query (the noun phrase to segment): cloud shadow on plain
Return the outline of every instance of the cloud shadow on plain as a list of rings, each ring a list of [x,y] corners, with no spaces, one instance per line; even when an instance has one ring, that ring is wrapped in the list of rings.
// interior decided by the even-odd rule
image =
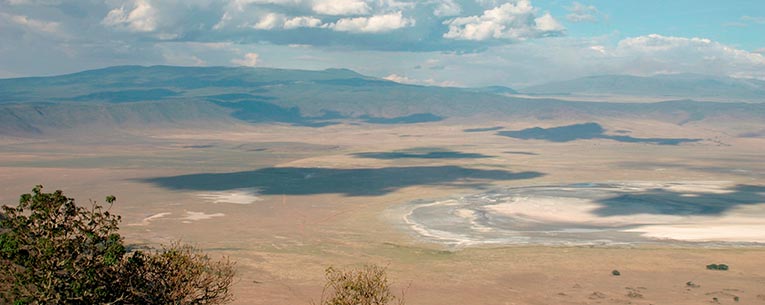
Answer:
[[[595,122],[547,128],[543,128],[537,127],[514,131],[499,131],[497,135],[521,139],[531,139],[544,140],[552,142],[567,142],[584,139],[607,139],[629,143],[647,143],[661,145],[678,145],[684,143],[701,141],[701,139],[681,138],[637,138],[629,136],[607,135],[604,128]]]
[[[391,152],[373,152],[355,153],[351,155],[362,158],[367,158],[388,160],[399,159],[470,159],[491,158],[492,156],[476,153],[467,153],[452,151],[440,151],[418,152],[396,151]]]
[[[683,192],[676,192],[663,189],[655,189],[638,193],[628,193],[609,198],[597,200],[603,207],[597,209],[593,212],[600,216],[619,216],[641,214],[691,216],[696,215],[720,215],[729,210],[742,205],[765,204],[765,186],[747,185],[737,185],[729,189],[727,193]]]
[[[490,181],[499,181],[531,179],[543,176],[543,173],[533,171],[513,172],[502,170],[490,170],[466,168],[458,166],[422,166],[418,167],[397,167],[350,169],[283,167],[285,168],[266,168],[249,171],[226,173],[204,173],[142,179],[140,181],[153,184],[167,189],[199,191],[221,191],[246,188],[257,189],[260,194],[271,195],[285,194],[290,195],[339,194],[350,196],[380,196],[406,187],[423,185],[466,186],[478,188],[489,186]]]

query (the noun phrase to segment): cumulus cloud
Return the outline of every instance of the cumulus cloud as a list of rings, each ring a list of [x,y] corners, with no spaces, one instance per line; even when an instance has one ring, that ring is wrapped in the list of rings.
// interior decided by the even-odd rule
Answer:
[[[765,78],[765,56],[755,52],[750,52],[719,43],[705,38],[693,38],[666,36],[655,34],[645,35],[621,40],[614,51],[614,56],[627,57],[631,58],[632,63],[640,63],[633,66],[623,66],[622,69],[638,74],[648,74],[661,72],[676,73],[697,73],[723,75],[739,77]]]
[[[312,6],[313,11],[319,14],[328,15],[365,15],[370,13],[370,7],[366,2],[361,0],[315,0]]]
[[[569,14],[566,15],[566,19],[572,22],[599,22],[601,13],[595,6],[591,5],[585,5],[578,2],[573,2],[571,6],[567,7]]]
[[[689,73],[722,76],[765,79],[765,57],[761,54],[740,49],[704,38],[661,36],[656,34],[625,38],[613,42],[610,37],[575,38],[564,37],[493,46],[480,53],[428,53],[426,58],[413,61],[409,67],[399,67],[387,62],[383,65],[394,67],[386,73],[378,75],[405,75],[406,79],[399,81],[415,83],[422,80],[447,76],[465,86],[505,85],[513,88],[553,81],[571,79],[593,75],[622,74],[646,76],[673,73]],[[445,70],[427,69],[429,63],[438,66],[446,66]],[[409,58],[404,54],[397,54],[395,58]]]
[[[448,39],[482,41],[492,39],[521,41],[526,39],[562,35],[565,28],[553,17],[549,13],[545,13],[541,16],[537,16],[537,9],[532,6],[529,0],[520,0],[516,2],[507,3],[489,10],[484,11],[482,15],[478,16],[459,17],[443,22],[449,27],[449,31],[442,36]]]
[[[765,79],[763,49],[752,51],[702,38],[665,36],[657,34],[618,39],[618,34],[599,37],[559,37],[548,39],[533,39],[548,36],[561,36],[565,31],[558,21],[575,11],[582,11],[570,0],[563,1],[571,10],[562,15],[550,14],[533,6],[529,0],[357,0],[348,3],[364,2],[367,8],[355,10],[358,14],[329,10],[329,3],[323,14],[313,10],[317,0],[0,0],[0,75],[34,75],[70,72],[105,66],[129,64],[230,65],[264,66],[263,58],[267,58],[267,66],[290,68],[316,69],[347,67],[369,75],[386,77],[403,83],[478,86],[498,84],[512,87],[597,74],[619,74],[650,75],[658,73],[698,73]],[[762,19],[752,16],[733,19],[753,26]],[[578,0],[587,8],[588,0]],[[606,15],[595,15],[602,20]]]
[[[434,1],[436,5],[434,10],[432,14],[439,17],[443,17],[454,16],[459,15],[462,11],[461,7],[458,3],[453,0],[438,0]]]
[[[323,24],[321,20],[315,17],[309,16],[305,16],[289,17],[282,14],[274,13],[268,13],[259,19],[252,27],[259,30],[284,29],[309,28],[326,27],[326,24]]]
[[[239,41],[276,43],[281,45],[304,44],[317,46],[340,45],[353,48],[390,51],[395,50],[440,51],[473,51],[485,49],[487,45],[510,43],[541,37],[563,35],[564,27],[549,13],[540,11],[531,5],[531,0],[489,1],[479,5],[475,0],[251,0],[221,0],[223,4],[215,22],[211,27],[214,36],[231,37],[235,34]],[[411,28],[405,35],[395,35],[395,30]],[[302,30],[278,34],[278,30],[292,30],[298,28]],[[496,6],[481,10],[483,4]],[[360,34],[366,35],[359,41]]]
[[[284,15],[273,13],[269,13],[262,17],[253,27],[253,28],[261,30],[267,30],[272,29],[278,27],[282,27],[285,21]]]
[[[133,3],[132,8],[127,10],[124,5],[120,7],[111,10],[102,21],[102,24],[113,27],[138,32],[150,32],[155,30],[157,26],[157,13],[155,8],[146,0],[135,0]]]
[[[324,26],[321,20],[317,18],[310,16],[301,16],[292,18],[286,20],[282,28],[288,29],[303,28],[313,28],[320,27]]]
[[[231,62],[234,64],[241,66],[253,67],[257,65],[259,60],[259,55],[256,53],[247,53],[243,58],[235,59],[234,58]]]
[[[403,17],[402,12],[396,12],[394,13],[365,17],[343,18],[338,20],[329,26],[333,30],[342,32],[361,33],[376,33],[387,32],[414,25],[415,21],[414,19]]]
[[[11,22],[17,25],[25,27],[33,30],[38,32],[53,33],[57,33],[59,30],[59,22],[52,22],[41,20],[34,19],[24,15],[16,15],[0,12],[0,18]]]

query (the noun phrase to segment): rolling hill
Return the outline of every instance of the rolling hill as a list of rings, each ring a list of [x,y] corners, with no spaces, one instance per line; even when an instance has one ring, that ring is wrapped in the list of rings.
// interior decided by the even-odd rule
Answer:
[[[525,88],[521,91],[526,94],[545,95],[614,95],[688,99],[715,100],[728,100],[735,101],[740,100],[765,102],[765,81],[753,79],[745,79],[694,74],[668,74],[647,77],[623,75],[605,75],[585,77],[572,80],[547,83]]]
[[[373,124],[403,124],[432,122],[452,118],[488,117],[497,119],[530,118],[542,120],[552,120],[560,118],[589,120],[604,117],[636,117],[682,124],[693,121],[716,118],[761,121],[765,118],[765,104],[695,102],[690,100],[683,100],[654,103],[597,103],[562,101],[551,99],[525,99],[506,95],[513,90],[505,87],[470,88],[454,88],[408,85],[362,75],[346,69],[333,69],[314,71],[261,68],[142,66],[119,66],[58,76],[0,79],[0,134],[24,135],[50,133],[91,126],[104,129],[137,126],[212,126],[219,124],[244,123],[248,124],[279,123],[313,127],[319,127],[346,122]]]

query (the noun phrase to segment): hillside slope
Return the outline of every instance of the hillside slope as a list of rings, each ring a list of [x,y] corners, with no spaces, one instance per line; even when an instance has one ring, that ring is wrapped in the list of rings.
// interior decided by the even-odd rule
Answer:
[[[685,99],[723,99],[757,101],[765,101],[765,81],[753,79],[744,79],[693,74],[673,74],[646,77],[623,75],[606,75],[585,77],[566,81],[553,82],[525,88],[521,91],[528,94],[549,95],[615,95],[674,98]]]
[[[572,102],[549,99],[526,99],[506,96],[510,89],[495,90],[407,85],[366,76],[344,69],[313,71],[260,68],[143,66],[120,66],[59,76],[6,79],[0,79],[0,134],[41,134],[86,126],[109,128],[137,126],[188,124],[204,126],[210,122],[231,123],[283,123],[303,126],[318,127],[349,121],[374,124],[398,124],[430,122],[457,117],[485,117],[498,119],[529,118],[548,120],[563,118],[589,120],[606,117],[644,118],[680,124],[706,119],[721,118],[760,122],[765,118],[765,104],[729,103],[701,103],[688,100],[645,104]]]

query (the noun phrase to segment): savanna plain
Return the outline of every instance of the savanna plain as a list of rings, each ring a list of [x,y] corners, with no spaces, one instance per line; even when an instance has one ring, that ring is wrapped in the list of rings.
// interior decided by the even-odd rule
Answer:
[[[61,189],[82,204],[114,194],[119,200],[111,209],[122,216],[121,230],[127,242],[137,247],[163,245],[179,239],[216,256],[227,256],[236,262],[235,304],[307,304],[321,296],[326,266],[354,266],[370,263],[386,266],[395,288],[404,291],[408,304],[765,304],[765,233],[764,138],[741,136],[743,132],[764,127],[755,122],[745,126],[722,120],[675,124],[646,119],[602,119],[597,122],[612,134],[630,135],[616,138],[591,137],[574,141],[550,141],[509,136],[501,132],[537,127],[544,128],[584,123],[580,120],[495,119],[470,117],[415,124],[371,124],[347,123],[318,127],[271,124],[152,128],[130,127],[115,133],[89,129],[47,137],[0,137],[0,203],[12,203],[37,183],[49,190]],[[697,139],[668,146],[627,139]],[[728,264],[729,271],[707,270],[706,264]],[[564,190],[580,189],[574,199]]]

